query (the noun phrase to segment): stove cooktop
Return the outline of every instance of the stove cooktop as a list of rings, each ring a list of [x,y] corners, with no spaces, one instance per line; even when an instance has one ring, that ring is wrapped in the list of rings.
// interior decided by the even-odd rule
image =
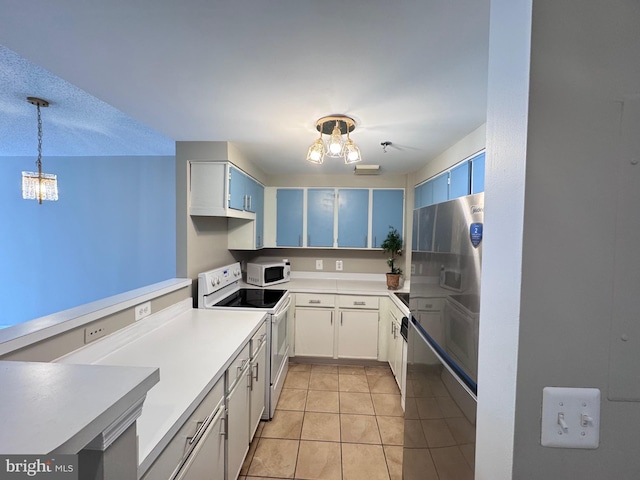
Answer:
[[[229,307],[246,308],[267,309],[274,308],[275,306],[285,294],[287,290],[258,289],[246,288],[242,288],[216,303],[213,307]]]

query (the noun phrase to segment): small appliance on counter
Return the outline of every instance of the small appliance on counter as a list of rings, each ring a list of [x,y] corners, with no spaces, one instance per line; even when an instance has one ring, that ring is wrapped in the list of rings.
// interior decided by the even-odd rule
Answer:
[[[246,283],[262,287],[288,282],[291,274],[290,263],[288,260],[284,259],[280,261],[251,262],[247,263],[247,270]]]
[[[267,354],[269,361],[265,373],[267,380],[267,390],[265,394],[265,408],[263,419],[269,420],[273,417],[276,405],[281,392],[288,369],[288,355],[289,344],[288,337],[289,307],[292,302],[288,290],[252,288],[240,288],[240,282],[242,278],[239,262],[198,274],[198,307],[217,310],[239,309],[253,311],[263,311],[268,314],[267,333]],[[287,271],[286,278],[289,278],[289,266],[286,265]]]

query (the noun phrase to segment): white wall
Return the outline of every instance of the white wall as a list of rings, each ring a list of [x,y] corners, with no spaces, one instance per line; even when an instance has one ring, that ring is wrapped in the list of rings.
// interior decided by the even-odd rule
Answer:
[[[578,4],[569,0],[492,0],[485,217],[485,240],[480,341],[476,479],[635,479],[640,477],[640,402],[610,400],[626,387],[613,388],[609,362],[618,356],[622,342],[611,334],[622,324],[636,325],[640,302],[620,280],[639,277],[627,273],[639,269],[637,246],[640,235],[640,217],[630,199],[637,200],[640,170],[621,154],[621,122],[626,106],[639,98],[640,6],[636,0],[583,1]],[[600,446],[594,450],[548,448],[540,446],[540,421],[542,390],[546,386],[595,387],[602,391]],[[615,365],[616,376],[635,388],[640,374],[640,350],[635,336],[631,336],[624,362]],[[631,130],[640,131],[640,120],[636,120]]]

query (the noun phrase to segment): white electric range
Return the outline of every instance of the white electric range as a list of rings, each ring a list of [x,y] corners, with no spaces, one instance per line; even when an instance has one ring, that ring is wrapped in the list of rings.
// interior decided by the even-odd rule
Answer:
[[[270,379],[265,394],[265,411],[262,419],[272,419],[288,370],[289,343],[288,338],[288,314],[291,301],[289,291],[280,289],[242,288],[240,284],[242,277],[240,263],[235,263],[198,274],[198,307],[217,310],[241,309],[252,311],[260,310],[268,314],[267,337],[268,356],[270,360],[267,367],[266,378]]]

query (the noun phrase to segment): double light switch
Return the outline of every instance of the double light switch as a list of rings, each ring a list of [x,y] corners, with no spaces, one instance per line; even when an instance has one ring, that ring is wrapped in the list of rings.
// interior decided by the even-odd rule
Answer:
[[[591,388],[545,387],[543,391],[541,441],[542,446],[561,448],[573,448],[596,449],[599,444],[600,404],[600,389]]]

